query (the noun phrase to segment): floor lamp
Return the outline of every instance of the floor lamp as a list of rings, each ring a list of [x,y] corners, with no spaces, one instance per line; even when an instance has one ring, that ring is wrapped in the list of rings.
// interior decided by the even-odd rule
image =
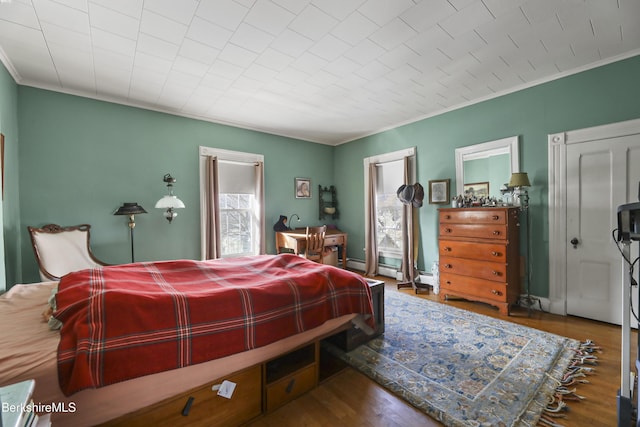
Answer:
[[[143,214],[148,212],[144,208],[137,203],[133,202],[134,203],[125,203],[114,212],[114,215],[128,215],[129,217],[128,225],[130,230],[131,254],[131,263],[135,262],[134,249],[134,238],[135,218],[135,214]]]
[[[514,197],[521,210],[526,216],[525,220],[526,228],[526,267],[527,277],[526,290],[527,294],[524,301],[527,306],[529,315],[530,317],[532,307],[535,303],[537,301],[540,306],[540,310],[542,311],[541,301],[537,298],[531,296],[530,289],[532,275],[531,272],[531,252],[530,233],[531,225],[529,207],[529,196],[526,188],[531,186],[527,172],[512,173],[508,186],[514,188]]]

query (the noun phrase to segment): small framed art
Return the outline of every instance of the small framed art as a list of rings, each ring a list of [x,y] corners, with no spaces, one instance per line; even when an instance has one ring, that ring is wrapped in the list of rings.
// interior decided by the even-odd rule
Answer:
[[[449,203],[450,183],[450,179],[443,180],[429,180],[429,204],[442,204]]]
[[[463,189],[465,197],[476,198],[484,198],[489,197],[489,182],[478,182],[472,183],[464,184]]]
[[[310,179],[306,178],[295,178],[295,198],[311,198],[311,188]]]

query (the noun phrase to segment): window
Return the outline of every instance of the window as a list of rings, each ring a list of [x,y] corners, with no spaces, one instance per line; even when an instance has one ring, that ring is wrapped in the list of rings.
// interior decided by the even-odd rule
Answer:
[[[263,178],[256,175],[262,173],[262,168],[257,168],[257,164],[263,162],[263,156],[255,154],[200,147],[201,183],[202,249],[203,259],[207,259],[207,238],[208,228],[215,228],[207,225],[206,219],[209,214],[206,199],[206,160],[209,155],[217,159],[217,175],[218,200],[211,202],[217,204],[219,219],[218,225],[219,243],[217,255],[210,257],[233,257],[263,254],[264,239],[263,208],[261,204],[263,190],[262,186]]]
[[[393,161],[378,165],[378,178],[376,192],[376,238],[379,254],[382,263],[389,263],[388,258],[400,260],[402,256],[402,204],[397,197],[397,190],[403,183],[403,161]]]

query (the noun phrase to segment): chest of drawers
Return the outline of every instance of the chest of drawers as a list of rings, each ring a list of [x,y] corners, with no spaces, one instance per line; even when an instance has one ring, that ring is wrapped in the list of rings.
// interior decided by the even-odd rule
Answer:
[[[520,293],[520,274],[519,241],[520,228],[518,208],[499,207],[494,208],[451,208],[439,209],[439,251],[440,299],[443,300],[450,296],[487,303],[495,306],[504,314],[509,314],[511,305],[518,300]]]

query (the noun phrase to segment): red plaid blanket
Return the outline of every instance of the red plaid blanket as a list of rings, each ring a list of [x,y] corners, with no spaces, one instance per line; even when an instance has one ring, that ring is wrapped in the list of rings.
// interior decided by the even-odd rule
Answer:
[[[329,319],[352,313],[372,314],[371,294],[366,281],[356,274],[330,266],[321,265],[293,255],[282,254],[207,261],[169,261],[133,264],[85,270],[68,274],[61,279],[56,299],[57,310],[53,315],[63,323],[58,351],[58,370],[61,389],[67,396],[86,388],[95,388],[145,375],[195,364],[259,347],[318,326]]]

